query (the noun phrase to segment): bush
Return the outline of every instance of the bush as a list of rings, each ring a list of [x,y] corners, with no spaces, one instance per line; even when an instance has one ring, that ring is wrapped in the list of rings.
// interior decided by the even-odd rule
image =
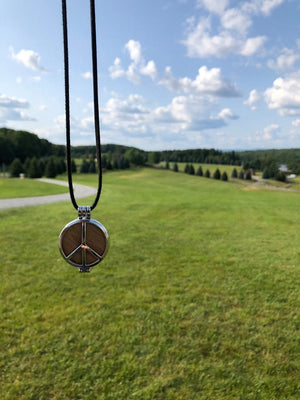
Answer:
[[[169,170],[170,169],[169,165],[169,161],[167,161],[165,165],[165,169]]]
[[[184,169],[184,173],[189,173],[190,165],[188,164],[186,164]]]
[[[221,175],[221,180],[224,181],[228,181],[228,176],[226,172],[227,171],[223,172],[222,177]]]
[[[218,169],[217,168],[213,175],[213,178],[219,180],[220,180],[221,176],[220,170]]]
[[[240,170],[239,174],[238,175],[239,180],[240,179],[244,179],[244,174],[243,170]]]
[[[176,172],[178,172],[178,167],[177,163],[174,163],[173,167],[173,171]]]

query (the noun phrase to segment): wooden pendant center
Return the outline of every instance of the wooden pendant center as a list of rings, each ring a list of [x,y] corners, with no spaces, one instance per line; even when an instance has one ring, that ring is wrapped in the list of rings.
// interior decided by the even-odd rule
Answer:
[[[92,219],[78,219],[65,226],[60,235],[59,242],[60,249],[63,256],[69,263],[77,267],[90,267],[95,265],[103,259],[108,249],[108,233],[102,224]]]

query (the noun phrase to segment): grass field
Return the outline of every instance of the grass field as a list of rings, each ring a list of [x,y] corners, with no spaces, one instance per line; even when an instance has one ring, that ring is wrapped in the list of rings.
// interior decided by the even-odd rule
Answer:
[[[79,274],[76,269],[63,261],[57,248],[58,234],[65,224],[77,216],[69,202],[0,212],[1,222],[1,312],[0,398],[4,400],[95,399],[104,400],[188,400],[209,399],[248,400],[299,399],[299,260],[300,194],[251,189],[240,185],[160,170],[142,169],[134,171],[113,172],[104,174],[103,192],[99,206],[91,215],[103,223],[110,233],[111,245],[106,259],[89,274]],[[78,176],[77,183],[96,185],[95,176]]]
[[[24,197],[39,196],[56,194],[65,193],[69,190],[67,187],[63,187],[58,185],[54,185],[30,179],[8,178],[0,178],[0,199],[11,198]]]

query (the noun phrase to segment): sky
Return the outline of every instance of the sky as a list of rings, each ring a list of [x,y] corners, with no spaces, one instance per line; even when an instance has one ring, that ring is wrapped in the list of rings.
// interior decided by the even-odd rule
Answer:
[[[300,147],[300,1],[293,0],[96,0],[101,139],[102,144],[111,143],[133,146],[149,151],[154,150],[204,148],[215,148],[221,150],[241,150]],[[0,0],[0,127],[26,130],[57,144],[65,144],[64,87],[61,0]],[[68,10],[70,63],[71,132],[72,145],[94,145],[93,104],[91,54],[88,0],[68,0]]]

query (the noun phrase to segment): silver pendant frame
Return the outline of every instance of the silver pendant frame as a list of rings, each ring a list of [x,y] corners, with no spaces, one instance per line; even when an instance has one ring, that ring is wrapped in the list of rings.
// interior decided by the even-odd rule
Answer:
[[[109,237],[108,233],[106,229],[101,223],[96,220],[90,218],[90,207],[78,207],[78,218],[72,221],[65,226],[62,230],[59,237],[59,247],[61,254],[66,261],[70,264],[78,268],[80,272],[90,272],[90,268],[96,265],[103,260],[109,248]],[[104,235],[106,242],[104,251],[102,255],[98,254],[95,250],[88,246],[86,240],[87,224],[92,224],[102,231]],[[63,247],[63,235],[65,231],[66,231],[76,224],[81,224],[82,234],[81,240],[81,244],[69,254],[65,254]],[[82,263],[78,264],[70,259],[74,256],[74,254],[81,252],[82,256]],[[90,252],[96,259],[96,261],[87,264],[86,257],[87,252]]]

